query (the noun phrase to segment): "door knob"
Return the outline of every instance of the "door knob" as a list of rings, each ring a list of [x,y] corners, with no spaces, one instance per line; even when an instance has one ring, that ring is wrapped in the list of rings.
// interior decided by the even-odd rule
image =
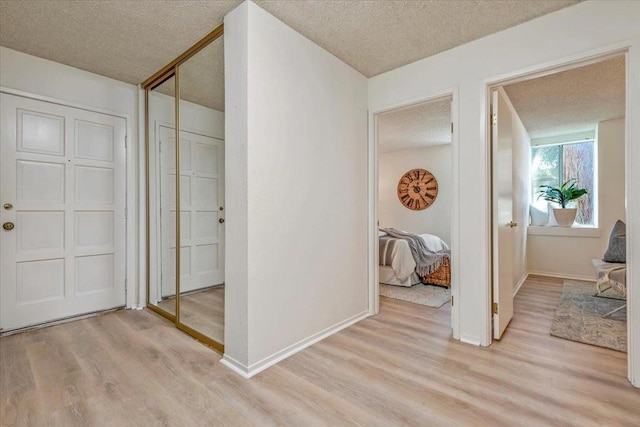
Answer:
[[[513,228],[517,226],[518,224],[512,221],[511,222],[507,224],[510,228]]]
[[[7,210],[11,210],[13,207],[13,205],[9,203],[5,203],[3,206],[4,209]]]
[[[3,225],[3,229],[7,231],[9,231],[13,230],[15,226],[14,223],[10,222],[5,222]]]
[[[223,218],[219,218],[219,223],[221,224],[225,222],[225,219]]]

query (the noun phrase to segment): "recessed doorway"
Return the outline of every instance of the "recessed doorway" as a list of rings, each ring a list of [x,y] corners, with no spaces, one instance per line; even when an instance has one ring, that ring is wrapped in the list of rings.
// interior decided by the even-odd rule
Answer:
[[[628,221],[625,202],[629,189],[626,177],[626,55],[621,52],[525,76],[518,77],[489,86],[491,105],[492,164],[493,318],[492,330],[494,340],[509,334],[508,325],[514,312],[514,295],[523,293],[522,299],[515,298],[515,304],[524,304],[535,291],[557,295],[554,313],[546,327],[550,336],[623,352],[627,351],[626,276],[627,263],[624,226]],[[607,259],[613,243],[620,251],[615,260]],[[530,306],[519,311],[535,315]]]

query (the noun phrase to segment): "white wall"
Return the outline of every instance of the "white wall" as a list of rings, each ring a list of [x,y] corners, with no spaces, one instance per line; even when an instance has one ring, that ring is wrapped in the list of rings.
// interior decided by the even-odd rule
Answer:
[[[137,90],[136,86],[77,69],[0,46],[0,82],[2,86],[56,99],[118,113],[133,115],[137,114]]]
[[[378,213],[381,228],[392,227],[418,234],[425,233],[437,235],[450,245],[451,241],[451,210],[453,187],[451,166],[452,162],[451,145],[446,144],[418,149],[382,153],[379,157],[379,204]],[[415,168],[426,169],[432,173],[438,182],[438,194],[434,203],[426,209],[419,211],[414,211],[407,208],[399,201],[397,194],[397,184],[401,177],[408,171]]]
[[[225,53],[233,49],[234,55],[225,55],[226,75],[237,74],[227,80],[226,95],[233,104],[226,108],[226,138],[228,172],[238,174],[229,184],[226,192],[228,211],[227,241],[242,240],[227,251],[227,276],[226,297],[237,311],[225,320],[225,364],[249,376],[330,333],[368,314],[367,261],[367,133],[367,79],[251,2],[245,2],[225,17]]]
[[[138,126],[139,108],[139,99],[137,86],[132,85],[26,54],[0,46],[0,86],[5,89],[22,92],[26,95],[32,95],[42,99],[60,102],[64,104],[123,117],[127,120],[127,199],[128,213],[127,236],[127,307],[142,307],[145,303],[144,286],[138,286],[145,281],[140,279],[140,275],[144,273],[141,268],[140,243],[138,233],[141,227],[140,219],[140,182],[138,178],[139,146],[140,135]]]
[[[513,166],[512,171],[513,197],[513,221],[519,225],[514,228],[513,269],[513,280],[514,288],[522,283],[528,272],[527,257],[527,228],[529,217],[530,196],[531,192],[530,165],[531,140],[521,120],[504,90],[500,90],[509,108],[509,116],[511,120]]]
[[[633,1],[617,1],[599,2],[587,1],[383,74],[369,80],[369,99],[370,123],[376,112],[457,89],[459,94],[458,126],[459,154],[453,153],[459,175],[453,172],[456,179],[453,216],[459,218],[459,243],[453,242],[453,259],[459,263],[460,273],[452,277],[454,287],[458,286],[460,294],[456,301],[460,316],[460,338],[468,342],[486,345],[490,344],[490,257],[489,200],[486,84],[530,72],[620,48],[628,48],[628,137],[630,141],[640,141],[640,79],[634,78],[640,71],[640,3]],[[634,263],[640,270],[640,193],[631,191],[627,195],[629,211],[628,240]],[[630,364],[638,363],[633,382],[640,387],[640,327],[632,333],[639,345],[630,347]],[[628,147],[627,164],[640,164],[640,147],[634,142]],[[629,304],[638,308],[638,317],[628,320],[640,324],[640,290],[635,293],[629,293]],[[628,182],[640,182],[640,167],[628,173]],[[370,192],[375,195],[375,180],[370,179]],[[375,150],[374,140],[370,134],[369,149]],[[630,268],[628,277],[635,277]]]
[[[249,80],[248,68],[249,52],[248,5],[243,3],[225,17],[224,53],[225,79],[225,196],[226,213],[225,244],[225,328],[224,332],[225,360],[229,361],[229,366],[246,375],[249,358],[249,262],[248,258],[249,242],[248,228],[249,210],[248,175],[249,171],[248,154],[249,130],[248,126]]]
[[[602,258],[608,245],[609,237],[612,227],[618,219],[625,220],[625,123],[623,119],[602,122],[598,124],[596,134],[598,173],[597,171],[599,231],[594,237],[529,235],[528,249],[529,267],[530,273],[546,274],[560,276],[582,278],[594,280],[595,274],[591,260],[597,258]]]

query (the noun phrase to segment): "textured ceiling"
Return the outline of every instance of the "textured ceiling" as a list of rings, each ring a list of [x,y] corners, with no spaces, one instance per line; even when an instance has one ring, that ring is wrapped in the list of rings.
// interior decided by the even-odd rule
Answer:
[[[224,111],[224,47],[223,37],[220,37],[207,46],[180,66],[180,92],[181,98],[197,104],[206,106],[219,111]]]
[[[191,1],[143,1],[121,0],[81,1],[59,0],[55,1],[1,0],[0,5],[0,45],[13,49],[133,84],[140,83],[173,59],[222,22],[224,16],[239,4],[241,0]],[[305,0],[259,1],[255,2],[293,28],[367,76],[372,76],[471,41],[576,3],[576,0],[499,1],[493,0],[408,1],[364,0],[339,1]],[[220,104],[220,100],[201,101],[208,96],[204,89],[196,102],[211,106]],[[222,77],[216,73],[215,77],[222,82]]]
[[[530,80],[505,86],[505,90],[529,134],[532,139],[567,134],[595,129],[596,124],[601,121],[625,117],[625,60],[623,55],[609,60]]]
[[[66,0],[50,1],[23,1],[1,0],[0,5],[0,45],[33,55],[133,84],[138,84],[160,69],[222,23],[223,17],[242,2],[238,0],[194,1],[70,1]],[[224,104],[223,84],[222,39],[217,47],[195,57],[182,83],[182,97],[196,103],[218,109]],[[193,78],[195,70],[200,70],[201,76]]]
[[[223,22],[222,18],[242,1],[236,0],[196,1],[73,1],[63,0],[55,1],[1,0],[0,5],[0,45],[130,83],[135,84],[142,82]]]
[[[382,73],[497,32],[579,2],[575,0],[509,0],[430,0],[416,1],[344,0],[323,1],[311,0],[254,0],[257,4],[314,42],[327,50],[368,77]]]
[[[451,142],[450,126],[451,122],[451,99],[448,98],[396,110],[377,116],[377,132],[379,153],[429,147],[430,146],[446,144]]]
[[[180,65],[179,75],[180,81],[180,95],[181,99],[200,105],[224,112],[224,63],[223,36],[212,42],[195,55]],[[175,80],[171,78],[153,90],[171,97],[175,97]]]

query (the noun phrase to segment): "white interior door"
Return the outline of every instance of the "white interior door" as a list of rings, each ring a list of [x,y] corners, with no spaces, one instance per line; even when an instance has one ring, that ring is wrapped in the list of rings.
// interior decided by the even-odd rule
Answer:
[[[513,262],[514,246],[513,199],[512,120],[511,113],[504,97],[498,90],[493,90],[492,95],[492,173],[493,189],[492,193],[493,215],[493,314],[493,335],[494,339],[500,339],[513,315]]]
[[[181,130],[180,137],[180,293],[188,292],[224,283],[224,140]],[[161,161],[170,167],[162,169],[169,172],[161,180],[166,181],[170,187],[168,200],[160,201],[166,205],[163,210],[170,213],[164,216],[162,222],[175,221],[175,173],[175,142],[175,130],[168,127],[160,127],[160,135],[162,150]],[[167,262],[167,274],[162,276],[168,278],[166,286],[163,279],[163,293],[165,297],[170,290],[174,293],[173,287],[175,282],[174,262]],[[175,260],[176,240],[175,233],[166,233],[165,246],[170,257]],[[168,223],[162,230],[175,230]]]
[[[0,256],[1,325],[5,331],[77,315],[123,306],[125,302],[125,151],[126,125],[125,119],[7,94],[0,94],[1,118],[0,165],[0,198],[2,205],[0,216],[3,225],[14,224],[14,229],[1,229]]]

